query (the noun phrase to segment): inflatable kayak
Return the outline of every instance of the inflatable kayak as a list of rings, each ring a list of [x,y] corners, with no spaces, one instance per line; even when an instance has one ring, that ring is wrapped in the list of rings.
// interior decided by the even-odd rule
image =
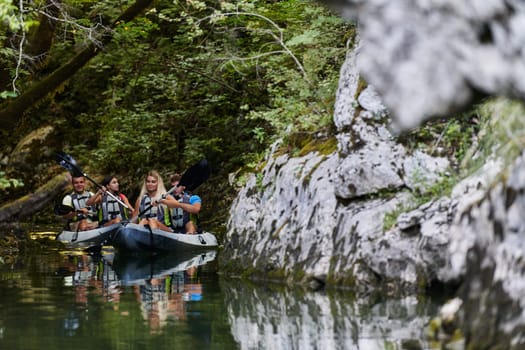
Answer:
[[[60,241],[70,246],[88,247],[102,245],[108,242],[111,235],[115,233],[122,225],[119,223],[104,227],[100,227],[95,229],[84,231],[73,231],[65,230],[60,233],[56,236],[56,240]]]
[[[119,227],[111,236],[109,243],[116,249],[120,251],[131,252],[186,252],[199,251],[217,248],[218,244],[216,237],[212,233],[204,232],[197,234],[188,234],[164,231],[159,229],[152,229],[145,226],[132,223],[128,223]]]

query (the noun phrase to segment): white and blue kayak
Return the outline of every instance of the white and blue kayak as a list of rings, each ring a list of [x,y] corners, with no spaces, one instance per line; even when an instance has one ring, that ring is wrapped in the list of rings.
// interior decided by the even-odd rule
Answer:
[[[195,234],[189,234],[170,232],[158,229],[153,229],[145,226],[131,223],[121,225],[111,236],[109,243],[116,249],[120,251],[131,252],[183,252],[200,251],[210,249],[215,249],[219,246],[216,238],[212,233],[206,232]]]
[[[69,246],[80,247],[87,247],[100,246],[108,242],[111,235],[115,233],[122,226],[119,222],[105,227],[99,227],[91,230],[83,231],[73,231],[65,230],[60,233],[56,236],[56,240],[60,241],[65,244]]]

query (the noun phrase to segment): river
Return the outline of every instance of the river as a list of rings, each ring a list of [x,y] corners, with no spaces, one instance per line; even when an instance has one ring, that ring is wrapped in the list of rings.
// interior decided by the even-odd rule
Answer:
[[[120,256],[110,247],[104,247],[99,253],[88,253],[81,250],[69,250],[51,245],[26,256],[0,260],[0,349],[165,349],[359,349],[363,350],[432,349],[433,343],[426,338],[427,325],[443,301],[412,296],[399,299],[356,298],[349,292],[312,291],[275,285],[257,284],[222,277],[217,270],[218,252],[214,251],[183,257],[170,256],[133,258]]]

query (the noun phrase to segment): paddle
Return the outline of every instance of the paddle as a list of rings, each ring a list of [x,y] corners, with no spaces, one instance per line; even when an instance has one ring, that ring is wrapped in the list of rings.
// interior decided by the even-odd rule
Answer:
[[[56,215],[58,215],[62,216],[70,213],[76,210],[73,207],[59,203],[54,206],[54,211]]]
[[[101,185],[91,178],[79,168],[75,159],[70,155],[64,152],[60,151],[55,153],[55,158],[58,163],[63,167],[72,173],[74,177],[79,177],[83,176],[90,181],[96,186],[100,189],[104,189]],[[127,209],[131,209],[122,201],[117,197],[110,192],[105,190],[106,195],[107,194]]]
[[[56,215],[58,215],[62,216],[70,213],[74,211],[76,212],[76,211],[73,207],[59,203],[54,206],[54,211]],[[78,234],[80,225],[78,225],[76,230],[71,240],[71,242],[75,242],[78,238]],[[69,230],[69,225],[68,228]]]
[[[178,184],[170,189],[166,194],[172,194],[178,187],[183,186],[190,191],[196,190],[195,189],[208,179],[211,173],[211,169],[206,159],[203,159],[198,162],[185,171],[180,180]],[[153,204],[151,203],[134,218],[130,221],[133,222],[136,218],[141,216],[151,208]]]

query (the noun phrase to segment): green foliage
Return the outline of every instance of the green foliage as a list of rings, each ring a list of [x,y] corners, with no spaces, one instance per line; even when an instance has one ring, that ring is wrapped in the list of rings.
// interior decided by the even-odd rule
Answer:
[[[256,69],[258,73],[258,81],[267,92],[269,99],[266,105],[249,104],[247,118],[267,125],[266,136],[260,126],[254,130],[259,140],[264,139],[270,142],[294,132],[310,131],[328,128],[332,123],[334,95],[338,80],[339,68],[344,59],[346,40],[353,31],[352,27],[331,15],[323,8],[308,2],[294,1],[284,1],[270,4],[257,2],[240,2],[235,6],[222,5],[222,11],[217,10],[213,15],[214,24],[235,35],[234,39],[224,43],[227,54],[222,53],[223,67],[229,66],[242,73]]]
[[[139,18],[132,22],[119,22],[115,30],[114,43],[123,44],[134,45],[138,41],[145,39],[153,32],[159,29],[159,25],[146,18]]]
[[[454,159],[457,167],[465,156],[468,150],[472,145],[481,127],[479,114],[476,107],[475,109],[456,116],[452,116],[446,119],[429,122],[422,127],[401,138],[400,141],[404,142],[409,149],[421,149],[434,156],[445,156],[450,159]]]
[[[15,32],[22,30],[23,31],[27,31],[33,26],[37,25],[39,23],[34,20],[34,13],[29,12],[24,14],[24,16],[21,16],[20,11],[21,9],[14,5],[13,1],[5,0],[0,0],[0,20],[3,25],[7,27],[10,31]],[[24,9],[25,13],[28,11]]]
[[[437,155],[447,156],[456,160],[455,168],[450,170],[450,175],[444,177],[438,182],[421,192],[413,193],[414,197],[413,202],[385,216],[383,225],[385,230],[391,228],[395,223],[400,213],[412,210],[433,199],[450,195],[453,188],[461,179],[475,172],[489,158],[494,157],[502,160],[507,165],[514,161],[525,146],[525,123],[523,119],[525,108],[522,102],[509,100],[504,98],[492,98],[484,101],[469,111],[457,116],[444,120],[434,121],[406,136],[402,139],[409,148],[421,148],[432,154]],[[438,152],[439,147],[446,152]]]
[[[19,179],[7,178],[5,173],[6,172],[0,171],[0,190],[3,190],[11,188],[23,187],[24,183],[20,180]]]
[[[383,219],[383,231],[386,231],[392,228],[396,223],[399,215],[416,209],[422,205],[435,199],[447,196],[450,196],[453,188],[457,183],[459,178],[456,174],[449,176],[444,176],[437,182],[422,191],[415,191],[411,193],[411,199],[391,212],[386,213]]]
[[[12,91],[4,91],[0,92],[0,98],[2,99],[13,98],[17,96],[17,93]]]
[[[402,213],[407,211],[407,208],[403,207],[400,207],[394,211],[386,213],[383,219],[383,231],[387,231],[391,229],[396,224],[398,216]]]
[[[19,38],[25,38],[28,31],[39,24],[36,18],[36,10],[30,6],[26,10],[24,2],[18,3],[19,7],[14,5],[17,3],[7,0],[0,0],[0,25],[3,34],[0,37],[3,42],[14,42],[18,43]],[[23,68],[23,60],[22,62],[23,51],[19,43],[18,46],[8,47],[2,47],[0,50],[0,63],[9,74],[9,78],[13,78],[12,85],[15,91],[0,91],[0,98],[3,99],[13,98],[17,96],[17,92],[15,86],[19,77],[28,74]],[[6,33],[18,36],[18,39],[8,38]]]
[[[203,155],[234,154],[231,163],[240,165],[259,159],[262,151],[277,138],[286,138],[291,132],[316,131],[330,128],[333,109],[333,103],[340,65],[344,58],[347,33],[352,28],[313,3],[290,1],[268,4],[264,2],[239,3],[234,7],[223,2],[221,9],[212,9],[203,2],[181,2],[169,3],[161,1],[142,18],[131,23],[119,23],[114,44],[118,44],[103,57],[97,57],[89,66],[97,72],[89,76],[107,76],[103,104],[97,107],[99,140],[96,158],[101,168],[119,168],[123,164],[135,164],[138,158],[157,165],[164,156],[152,155],[152,150],[162,152],[153,144],[158,143],[175,156],[175,163],[188,162]],[[115,152],[119,149],[123,152],[135,151],[131,159],[120,159]],[[256,142],[241,150],[238,146],[254,137]],[[119,145],[121,141],[133,143],[132,151]],[[238,11],[235,16],[224,14],[232,8]]]
[[[261,162],[269,145],[279,138],[293,145],[295,135],[305,135],[310,147],[333,149],[330,137],[334,102],[340,67],[344,60],[348,42],[354,37],[355,29],[314,2],[290,0],[276,2],[256,1],[227,2],[158,0],[148,11],[129,22],[116,24],[111,41],[59,91],[27,114],[26,125],[48,122],[54,125],[63,137],[60,141],[62,148],[71,152],[92,175],[118,174],[124,183],[138,183],[147,170],[155,168],[163,174],[184,170],[199,158],[206,157],[212,164],[212,178],[198,190],[209,194],[205,201],[217,203],[216,213],[224,216],[234,193],[226,194],[225,185],[229,174],[256,169]],[[42,76],[59,67],[73,57],[90,41],[96,43],[118,17],[133,1],[86,2],[66,0],[70,13],[67,21],[57,22],[53,44],[46,56],[48,71],[39,72]]]
[[[480,167],[489,157],[496,157],[503,160],[506,165],[508,165],[515,160],[525,147],[525,121],[523,117],[525,114],[525,107],[523,103],[519,101],[515,101],[503,98],[495,98],[487,100],[476,108],[476,111],[479,116],[480,130],[477,141],[471,149],[466,153],[465,157],[462,161],[462,166],[467,174],[472,173]]]
[[[482,126],[479,106],[465,113],[442,120],[436,120],[428,123],[424,126],[400,138],[409,150],[421,149],[434,156],[443,156],[454,161],[448,174],[435,183],[412,192],[412,200],[393,211],[385,215],[383,222],[383,231],[389,230],[395,224],[400,213],[411,211],[436,198],[450,195],[453,188],[462,177],[466,176],[473,171],[465,169],[464,163],[472,146],[477,144],[476,137],[479,133]],[[417,179],[422,175],[415,172],[412,180],[416,183],[425,183],[425,178]]]

